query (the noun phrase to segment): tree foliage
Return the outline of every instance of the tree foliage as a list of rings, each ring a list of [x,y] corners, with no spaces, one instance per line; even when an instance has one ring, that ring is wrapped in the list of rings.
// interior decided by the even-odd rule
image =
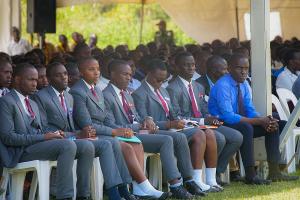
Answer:
[[[98,37],[98,46],[102,48],[108,45],[128,44],[131,49],[136,47],[139,43],[139,39],[141,16],[141,4],[109,4],[105,5],[98,3],[96,4],[90,4],[80,5],[62,8],[57,8],[57,21],[56,34],[47,34],[47,41],[57,44],[59,34],[65,34],[71,43],[71,34],[75,31],[82,33],[87,41],[91,34],[96,34]],[[168,25],[168,29],[174,31],[175,39],[177,44],[180,45],[188,43],[194,43],[194,41],[185,34],[180,28],[175,25],[172,21],[160,7],[158,4],[148,4],[150,5],[145,5],[143,34],[142,43],[147,43],[153,40],[155,31],[158,29],[156,25],[160,19],[166,20]],[[30,35],[26,31],[26,0],[22,0],[22,33],[24,37],[29,39]]]

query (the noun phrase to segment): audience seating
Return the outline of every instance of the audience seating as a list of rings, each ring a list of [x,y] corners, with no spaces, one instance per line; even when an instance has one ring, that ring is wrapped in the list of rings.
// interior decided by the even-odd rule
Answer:
[[[288,166],[288,172],[291,173],[296,171],[296,162],[294,158],[295,150],[296,146],[295,148],[296,137],[300,136],[300,129],[299,127],[295,127],[293,130],[293,132],[292,137],[290,137],[285,147],[285,158],[287,162]],[[275,107],[281,120],[285,120],[286,121],[288,120],[288,116],[287,116],[284,108],[283,107],[283,106],[275,95],[272,95],[272,103]],[[281,92],[280,89],[278,94],[283,95],[282,90]],[[284,99],[291,99],[286,96],[285,98],[281,98]],[[286,105],[288,105],[287,102],[286,100]],[[284,94],[287,95],[288,95],[288,93]],[[288,106],[285,108],[288,109]]]
[[[159,154],[149,153],[144,152],[144,173],[147,174],[146,165],[147,158],[149,158],[149,171],[148,178],[151,184],[159,190],[162,191],[162,167],[160,158]]]

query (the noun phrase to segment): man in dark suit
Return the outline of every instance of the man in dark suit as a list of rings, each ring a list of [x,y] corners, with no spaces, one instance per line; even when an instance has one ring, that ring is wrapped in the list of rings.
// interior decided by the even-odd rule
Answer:
[[[156,125],[152,119],[153,118],[146,116],[143,120],[138,114],[135,108],[133,100],[131,96],[126,90],[132,75],[132,71],[128,63],[122,60],[114,60],[109,65],[111,82],[109,84],[103,92],[105,99],[106,107],[113,117],[113,121],[119,126],[128,126],[137,132],[141,131],[145,134],[136,134],[137,137],[141,139],[146,152],[156,153],[160,153],[161,158],[169,184],[170,182],[170,189],[174,198],[187,199],[190,197],[187,191],[194,195],[204,195],[200,188],[196,184],[193,180],[192,176],[193,174],[193,170],[190,158],[188,143],[184,134],[181,133],[175,134],[169,131],[163,131],[157,130]],[[167,149],[162,148],[166,142],[170,139],[174,141],[174,149],[168,145]],[[188,191],[181,185],[180,176],[183,176],[184,185]],[[177,159],[178,166],[180,170],[181,174],[178,171],[176,161],[174,156],[174,152]]]
[[[193,178],[201,189],[205,191],[214,190],[220,191],[223,189],[215,184],[216,187],[212,187],[202,182],[202,168],[204,156],[207,158],[206,166],[216,165],[217,157],[217,148],[215,136],[213,131],[209,129],[203,131],[198,128],[194,128],[182,130],[185,126],[185,121],[177,115],[174,111],[169,94],[161,85],[167,76],[167,69],[164,63],[160,59],[155,59],[150,62],[147,77],[140,87],[132,94],[137,111],[142,118],[149,116],[153,117],[154,121],[159,127],[162,130],[179,129],[179,131],[185,134],[189,142],[191,159],[193,168]],[[211,171],[208,175],[213,174]]]
[[[33,97],[37,104],[38,104],[41,115],[42,125],[46,127],[50,130],[56,131],[59,130],[63,131],[67,137],[76,138],[75,143],[79,142],[86,138],[95,146],[95,156],[100,158],[100,162],[103,173],[106,188],[109,192],[108,193],[110,199],[115,199],[120,198],[117,186],[123,183],[122,179],[118,170],[115,157],[123,157],[120,149],[113,149],[111,144],[109,141],[95,138],[96,132],[92,126],[87,126],[80,130],[76,130],[73,119],[73,98],[66,90],[68,83],[68,76],[66,68],[61,63],[52,63],[47,66],[47,77],[50,85],[36,93]],[[90,181],[85,184],[89,185]]]
[[[9,62],[9,61],[2,59],[0,59],[0,98],[9,92],[8,86],[9,87],[11,83],[12,73],[13,71],[12,66]]]
[[[255,184],[259,185],[264,184],[270,184],[269,180],[262,179],[256,176],[253,144],[253,138],[258,137],[265,136],[265,143],[269,168],[269,177],[272,181],[293,180],[298,179],[298,177],[287,176],[282,174],[279,169],[279,161],[280,157],[279,146],[279,126],[278,121],[271,116],[261,116],[256,110],[253,104],[251,93],[249,89],[249,85],[246,79],[248,75],[249,67],[249,60],[245,55],[237,54],[233,54],[229,61],[229,74],[225,75],[216,82],[210,93],[210,96],[208,104],[209,111],[212,115],[219,116],[225,123],[225,125],[238,130],[243,134],[243,142],[240,150],[244,166],[245,166],[246,178],[245,177],[246,184]]]
[[[167,89],[170,95],[172,104],[174,109],[178,116],[186,117],[193,120],[197,121],[201,125],[215,125],[220,126],[214,130],[216,136],[218,148],[218,162],[217,169],[213,168],[214,172],[216,170],[218,175],[225,172],[228,164],[229,159],[238,151],[242,143],[243,139],[241,133],[231,128],[225,126],[221,126],[217,117],[210,116],[208,112],[207,102],[205,101],[204,94],[204,88],[198,83],[192,80],[193,75],[195,71],[195,61],[192,54],[184,52],[177,54],[175,60],[178,76],[168,85]],[[214,177],[213,180],[207,180],[206,182],[211,185],[217,184]],[[208,167],[206,170],[210,170]]]
[[[213,86],[217,80],[225,74],[228,73],[227,68],[227,63],[225,59],[219,56],[214,55],[209,58],[206,63],[207,69],[207,74],[202,76],[196,80],[199,83],[204,87],[205,91],[205,95],[209,96],[210,91]]]
[[[123,128],[115,125],[110,115],[106,109],[103,94],[99,88],[95,87],[100,75],[99,64],[94,58],[89,57],[79,61],[79,69],[82,79],[77,82],[71,89],[70,92],[74,99],[74,105],[73,114],[76,125],[81,129],[87,126],[92,126],[96,131],[96,135],[118,144],[119,144],[118,140],[113,137],[131,137],[133,134],[132,130],[128,128]],[[136,157],[137,152],[143,152],[142,145],[138,144],[134,145],[135,148],[124,142],[120,142],[123,154],[130,171],[133,177],[143,180],[143,184],[140,185],[141,190],[149,196],[153,196],[157,198],[165,199],[166,194],[154,188],[145,177]],[[126,165],[122,168],[119,168],[119,171],[125,170],[128,172]],[[130,183],[129,181],[125,179],[126,183]],[[132,195],[131,200],[135,197]],[[139,149],[136,152],[135,149]]]
[[[13,77],[13,84],[14,86],[10,93],[0,98],[0,138],[3,144],[10,148],[14,148],[17,152],[14,156],[17,162],[22,162],[36,160],[58,160],[57,173],[58,177],[57,182],[57,189],[56,199],[71,199],[74,193],[73,186],[72,170],[76,152],[76,146],[73,141],[65,139],[61,132],[49,132],[42,127],[38,107],[35,102],[31,101],[28,96],[33,94],[36,90],[38,75],[37,70],[31,64],[19,64],[15,69]]]

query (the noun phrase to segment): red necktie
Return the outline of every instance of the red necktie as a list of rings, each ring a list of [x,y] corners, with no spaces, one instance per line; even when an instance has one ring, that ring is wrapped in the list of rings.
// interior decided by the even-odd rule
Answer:
[[[201,114],[198,109],[195,98],[194,93],[192,89],[192,85],[190,83],[188,86],[189,90],[188,88],[190,99],[191,99],[192,109],[194,116],[194,117],[199,118],[201,117]]]
[[[60,102],[62,107],[65,112],[67,111],[65,104],[63,92],[59,94],[60,98]]]
[[[127,102],[125,96],[124,91],[122,91],[120,92],[122,99],[123,108],[127,115],[130,122],[131,123],[133,123],[133,115]]]
[[[28,98],[29,97],[25,97],[25,104],[27,109],[29,113],[31,118],[35,118],[35,113],[33,111]]]
[[[169,109],[167,105],[167,103],[161,95],[159,91],[160,90],[155,90],[156,94],[158,97],[162,105],[167,117],[169,116]]]
[[[91,89],[90,89],[94,97],[98,100],[98,97],[96,92],[93,85],[92,87],[91,85]]]

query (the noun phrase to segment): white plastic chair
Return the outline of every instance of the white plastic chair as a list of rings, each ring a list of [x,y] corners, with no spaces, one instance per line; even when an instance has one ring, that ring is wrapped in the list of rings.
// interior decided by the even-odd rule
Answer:
[[[2,187],[6,189],[9,181],[9,175],[11,175],[11,188],[10,186],[11,191],[10,193],[11,199],[16,200],[22,200],[23,198],[23,189],[25,177],[27,172],[31,171],[35,171],[36,172],[36,176],[34,178],[34,184],[32,188],[31,187],[30,195],[29,199],[32,200],[34,199],[37,182],[39,183],[39,199],[44,200],[48,200],[49,198],[49,194],[50,176],[51,168],[56,166],[56,161],[44,161],[36,160],[32,161],[24,162],[17,164],[17,166],[13,168],[4,168],[3,173],[3,177],[4,175],[5,179]],[[6,194],[4,192],[3,196],[4,198]]]
[[[285,158],[287,162],[291,162],[288,167],[288,173],[291,173],[296,171],[296,162],[293,156],[295,153],[295,145],[296,137],[300,136],[300,129],[299,127],[295,127],[293,130],[293,135],[288,140],[285,147]],[[287,121],[288,119],[288,117],[284,108],[283,107],[284,104],[280,102],[276,96],[274,95],[272,95],[272,103],[275,107],[281,120],[283,120]],[[279,90],[280,96],[285,95],[287,96],[281,99],[290,99],[294,97],[288,98],[288,93],[284,94],[283,95],[282,91],[284,92],[289,91],[285,89],[281,90],[282,88],[278,89],[277,88],[277,92]],[[287,108],[286,106],[287,111],[289,111],[287,101],[285,101],[286,103]]]
[[[284,88],[279,88],[276,90],[279,98],[279,100],[284,110],[284,113],[285,111],[287,117],[289,117],[290,113],[288,102],[292,102],[294,106],[296,105],[298,101],[294,94],[289,90]]]
[[[159,154],[149,153],[144,152],[144,171],[145,175],[147,173],[146,168],[146,162],[148,157],[149,159],[149,171],[148,178],[151,184],[155,187],[162,191],[162,167],[161,163],[160,156]]]
[[[97,157],[98,158],[94,158],[92,171],[91,176],[91,193],[92,199],[98,200],[102,200],[103,198],[103,188],[104,180],[102,171],[100,165],[99,158]]]

